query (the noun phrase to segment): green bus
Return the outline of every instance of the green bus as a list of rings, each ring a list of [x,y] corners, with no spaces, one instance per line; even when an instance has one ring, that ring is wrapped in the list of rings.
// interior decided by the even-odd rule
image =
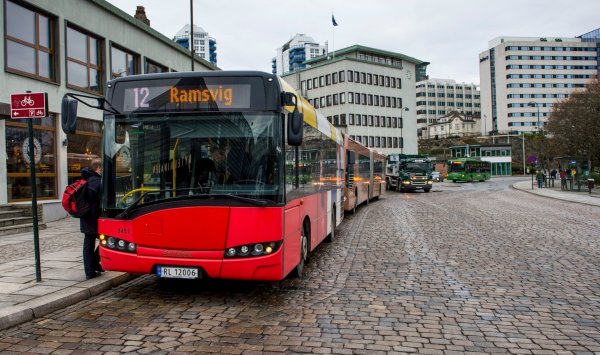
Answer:
[[[448,160],[448,165],[447,180],[450,180],[454,182],[461,181],[468,182],[489,180],[491,177],[491,163],[487,161],[483,161],[478,158],[456,158]]]

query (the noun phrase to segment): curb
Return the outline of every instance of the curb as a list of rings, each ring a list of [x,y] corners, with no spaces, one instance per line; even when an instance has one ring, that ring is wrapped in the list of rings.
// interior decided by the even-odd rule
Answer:
[[[47,295],[30,300],[9,308],[0,311],[0,331],[35,319],[90,298],[133,279],[137,277],[137,275],[119,272],[108,272],[101,276],[55,292]]]
[[[598,204],[595,204],[583,201],[579,201],[558,196],[550,196],[533,192],[534,190],[525,189],[516,187],[516,185],[520,183],[521,182],[518,182],[511,185],[512,188],[518,191],[522,191],[531,194],[545,198],[553,199],[568,202],[582,204],[590,206],[600,207]]]

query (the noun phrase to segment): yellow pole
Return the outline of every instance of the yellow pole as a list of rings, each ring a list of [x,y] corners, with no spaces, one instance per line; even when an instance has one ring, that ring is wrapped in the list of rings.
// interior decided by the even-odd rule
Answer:
[[[176,163],[177,165],[176,158],[176,153],[180,140],[178,137],[173,150],[173,168],[172,166],[173,174],[173,197],[177,196],[176,195]]]

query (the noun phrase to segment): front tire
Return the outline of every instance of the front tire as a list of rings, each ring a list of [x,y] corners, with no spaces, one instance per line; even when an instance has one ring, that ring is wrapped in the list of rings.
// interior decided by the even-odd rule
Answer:
[[[426,193],[429,193],[431,189],[424,189],[425,194]]]
[[[308,233],[306,227],[303,227],[302,230],[301,237],[300,256],[300,260],[298,264],[294,269],[292,273],[295,278],[302,278],[305,264],[308,262],[309,254]]]

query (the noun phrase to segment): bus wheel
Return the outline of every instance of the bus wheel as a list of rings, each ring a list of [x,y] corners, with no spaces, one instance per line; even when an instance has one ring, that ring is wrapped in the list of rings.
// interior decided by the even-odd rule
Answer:
[[[336,218],[336,210],[334,207],[332,210],[332,220],[331,233],[326,237],[325,242],[330,243],[334,241],[335,239]]]
[[[297,278],[302,278],[303,274],[303,270],[305,265],[308,261],[308,257],[309,253],[308,248],[308,234],[305,227],[303,227],[301,236],[300,255],[300,260],[298,264],[293,271],[293,276]]]
[[[458,182],[456,180],[452,180],[453,184],[454,183]]]

